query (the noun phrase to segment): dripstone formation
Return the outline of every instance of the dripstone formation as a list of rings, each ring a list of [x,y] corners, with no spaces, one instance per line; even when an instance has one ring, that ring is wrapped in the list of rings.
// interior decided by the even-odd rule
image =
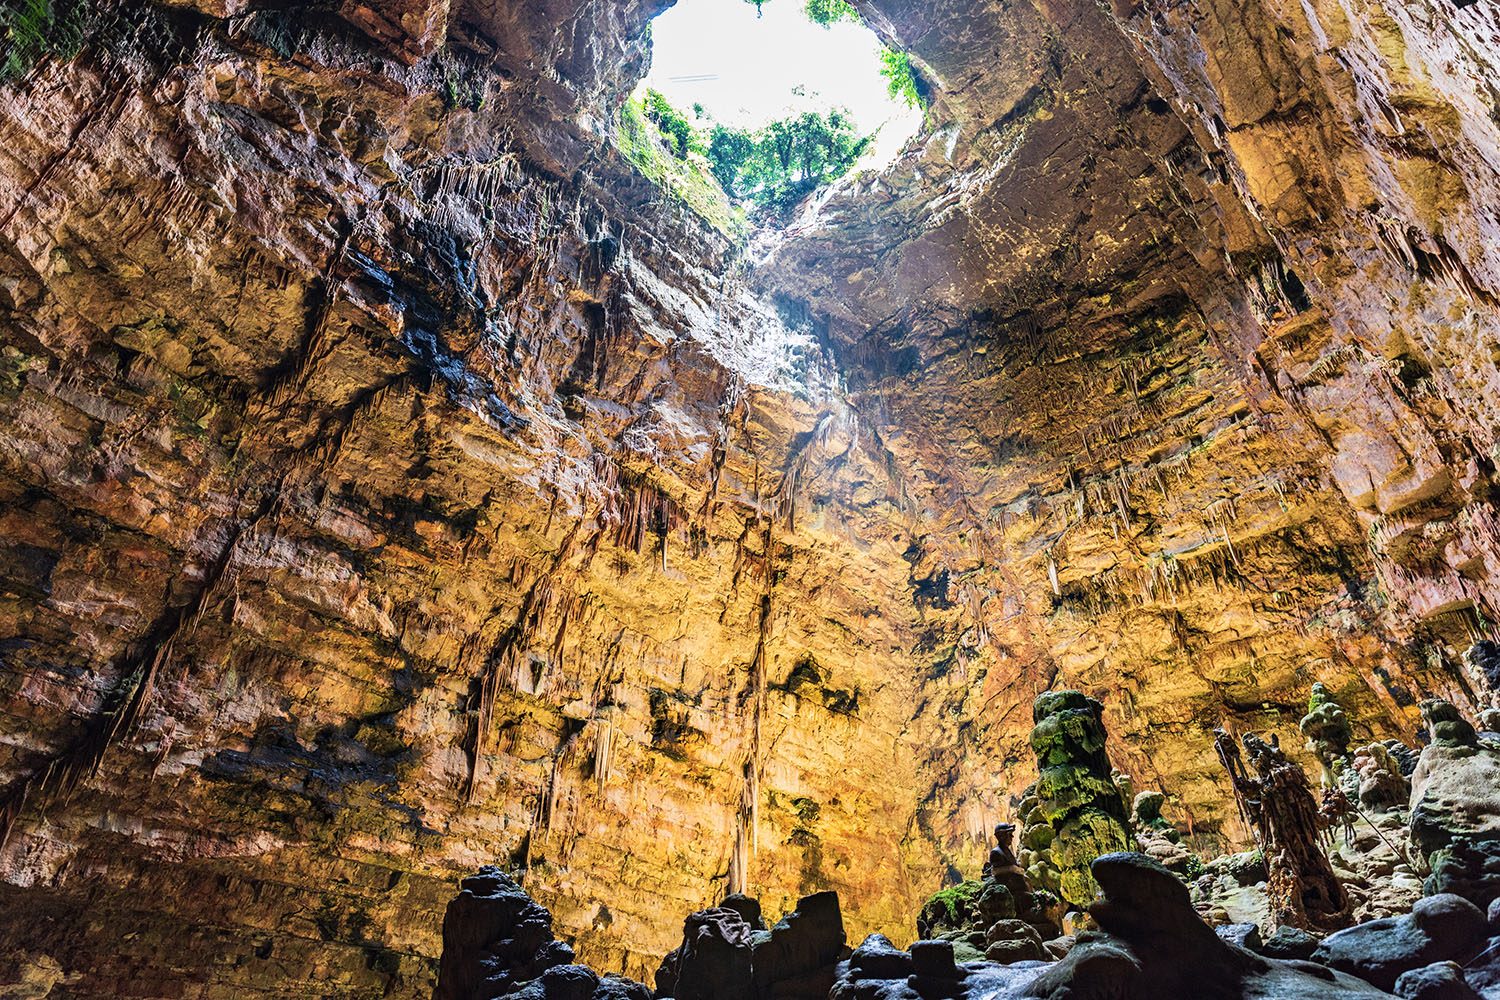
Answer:
[[[1246,768],[1232,738],[1221,730],[1216,732],[1215,741],[1246,820],[1252,826],[1269,870],[1271,902],[1276,923],[1330,930],[1347,923],[1349,907],[1346,893],[1330,866],[1319,840],[1319,809],[1303,771],[1276,746],[1248,733],[1242,738],[1250,766]]]
[[[1031,739],[1040,778],[1023,796],[1023,807],[1034,797],[1034,810],[1051,829],[1047,863],[1056,869],[1059,893],[1067,903],[1084,907],[1093,899],[1095,887],[1089,869],[1094,858],[1128,849],[1131,845],[1121,794],[1112,780],[1101,704],[1078,691],[1059,691],[1041,695],[1032,707],[1035,724]]]

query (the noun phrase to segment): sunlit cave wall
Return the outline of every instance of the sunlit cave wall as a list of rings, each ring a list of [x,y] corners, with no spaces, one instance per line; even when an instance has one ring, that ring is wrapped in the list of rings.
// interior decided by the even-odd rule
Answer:
[[[1169,811],[1206,846],[1246,839],[1226,804],[1209,730],[1271,730],[1293,748],[1310,683],[1321,679],[1352,703],[1363,736],[1411,734],[1417,699],[1436,693],[1474,707],[1493,698],[1482,672],[1462,655],[1494,622],[1493,442],[1495,95],[1493,12],[1448,5],[1327,9],[1232,5],[1196,13],[1135,5],[857,4],[883,36],[909,49],[941,94],[928,116],[928,141],[881,178],[853,182],[826,206],[823,230],[785,243],[761,283],[813,305],[855,394],[917,503],[913,579],[943,582],[944,605],[923,604],[929,675],[950,678],[926,742],[935,791],[926,805],[952,858],[964,855],[966,826],[1034,777],[1025,740],[1031,694],[1049,685],[1079,686],[1105,702],[1117,767],[1169,794]]]
[[[638,174],[609,144],[614,108],[646,66],[650,4],[379,2],[297,13],[238,2],[106,8],[72,61],[44,55],[0,92],[0,485],[5,657],[0,668],[0,929],[10,963],[77,996],[429,995],[442,905],[461,873],[494,860],[520,872],[586,962],[643,977],[680,934],[680,916],[743,884],[775,914],[808,889],[838,889],[853,939],[874,928],[906,941],[925,893],[981,862],[983,833],[1035,774],[1026,741],[1035,692],[1072,684],[1106,702],[1114,759],[1207,849],[1242,841],[1208,747],[1214,724],[1292,733],[1313,679],[1337,690],[1362,734],[1411,736],[1419,696],[1484,697],[1458,656],[1490,620],[1487,344],[1492,344],[1493,158],[1484,59],[1436,30],[1472,13],[1437,7],[1418,42],[1395,15],[1313,25],[1265,8],[1200,23],[1168,31],[1173,13],[1078,4],[856,4],[878,33],[913,53],[938,94],[923,135],[881,178],[852,178],[765,257],[752,259]],[[1425,162],[1355,113],[1378,90],[1410,136],[1439,136]]]
[[[727,242],[637,175],[607,143],[613,104],[645,66],[646,5],[428,10],[449,33],[393,40],[340,17],[123,5],[71,63],[44,58],[3,94],[5,645],[1,722],[7,829],[0,935],[26,968],[78,996],[168,996],[197,985],[229,995],[428,994],[442,906],[462,873],[492,861],[520,870],[587,962],[644,977],[679,934],[681,916],[743,882],[778,911],[807,889],[835,887],[850,901],[850,932],[905,925],[940,864],[916,817],[923,782],[907,728],[920,677],[906,662],[917,631],[897,501],[837,392],[821,346],[744,289],[744,267]],[[802,485],[831,463],[865,469],[864,514],[799,508]]]

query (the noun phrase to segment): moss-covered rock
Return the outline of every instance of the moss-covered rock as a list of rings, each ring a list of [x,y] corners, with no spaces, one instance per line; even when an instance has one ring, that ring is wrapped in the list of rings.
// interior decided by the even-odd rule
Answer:
[[[1307,739],[1307,748],[1320,762],[1324,769],[1326,780],[1336,772],[1336,763],[1346,757],[1353,734],[1343,708],[1324,684],[1317,682],[1312,685],[1307,714],[1300,720],[1299,728]]]
[[[918,930],[920,938],[927,939],[958,931],[967,931],[978,922],[978,900],[984,886],[981,881],[972,879],[943,889],[932,895],[923,906],[918,917]]]
[[[1035,789],[1037,809],[1052,835],[1046,846],[1061,896],[1069,904],[1082,907],[1092,900],[1096,890],[1088,866],[1101,855],[1134,849],[1123,804],[1105,748],[1107,738],[1100,703],[1078,691],[1044,692],[1033,705],[1034,722],[1031,744],[1038,761],[1039,777]],[[1040,854],[1046,837],[1033,825],[1023,835],[1023,842]]]

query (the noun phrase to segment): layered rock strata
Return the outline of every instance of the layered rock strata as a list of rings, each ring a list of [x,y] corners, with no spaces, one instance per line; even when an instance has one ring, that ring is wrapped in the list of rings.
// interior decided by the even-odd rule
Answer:
[[[987,832],[1029,780],[1026,707],[1039,691],[1074,686],[1100,701],[1120,767],[1169,794],[1167,811],[1201,847],[1247,842],[1212,761],[1212,727],[1294,734],[1307,684],[1322,680],[1365,736],[1414,735],[1424,695],[1475,708],[1493,696],[1485,655],[1460,655],[1495,619],[1496,220],[1495,13],[1489,4],[1221,4],[1198,11],[1141,3],[858,0],[867,23],[914,57],[935,98],[926,131],[889,171],[852,177],[782,235],[745,253],[623,160],[610,141],[614,111],[649,59],[647,28],[660,3],[374,1],[295,10],[251,0],[98,6],[77,50],[43,50],[0,90],[0,776],[0,927],[14,968],[83,996],[426,995],[440,951],[434,914],[475,864],[509,857],[587,963],[643,978],[678,941],[678,916],[749,888],[778,913],[814,889],[841,889],[850,930],[907,938],[909,913],[954,867],[972,873]]]

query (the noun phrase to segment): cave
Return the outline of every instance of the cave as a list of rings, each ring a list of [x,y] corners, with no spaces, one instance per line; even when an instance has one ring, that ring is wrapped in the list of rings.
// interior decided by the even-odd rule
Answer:
[[[862,129],[825,114],[818,143],[794,154],[651,101],[652,25],[673,0],[2,0],[0,58],[0,997],[35,1000],[317,997],[750,1000],[1500,996],[1500,493],[1500,8],[1494,1],[816,0],[806,6],[872,33],[913,130],[872,161]],[[762,0],[764,17],[805,0]]]

